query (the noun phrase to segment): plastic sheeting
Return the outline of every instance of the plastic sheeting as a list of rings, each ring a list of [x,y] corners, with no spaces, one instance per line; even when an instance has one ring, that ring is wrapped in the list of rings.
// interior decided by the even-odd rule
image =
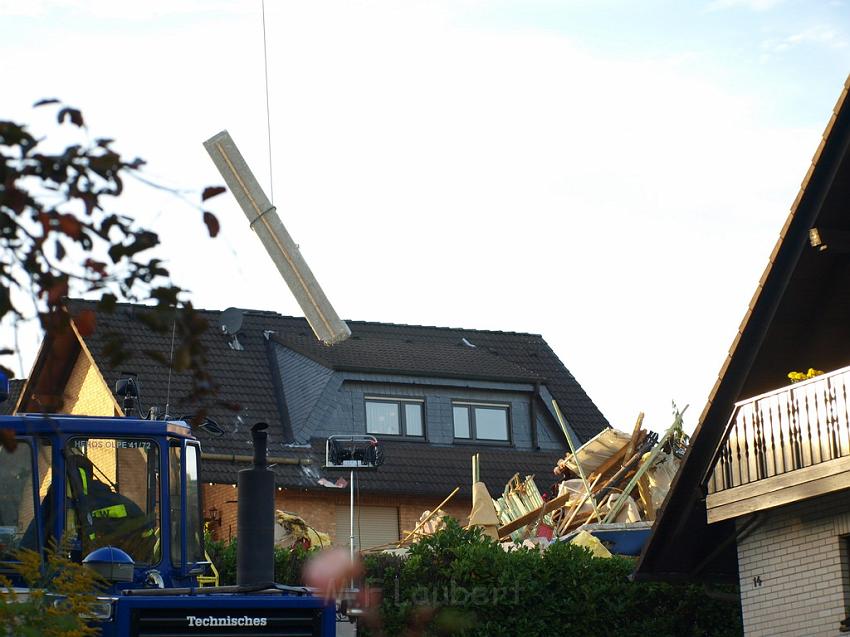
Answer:
[[[590,550],[594,557],[605,558],[611,558],[612,555],[599,539],[585,531],[579,531],[570,541],[570,543],[579,546],[584,547]]]

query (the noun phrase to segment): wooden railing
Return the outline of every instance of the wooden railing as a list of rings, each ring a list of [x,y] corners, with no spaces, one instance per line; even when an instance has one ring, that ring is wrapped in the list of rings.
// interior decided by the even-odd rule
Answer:
[[[850,455],[850,413],[848,409],[848,386],[850,382],[850,366],[737,403],[727,428],[726,437],[716,455],[714,468],[707,482],[708,493],[714,493]]]

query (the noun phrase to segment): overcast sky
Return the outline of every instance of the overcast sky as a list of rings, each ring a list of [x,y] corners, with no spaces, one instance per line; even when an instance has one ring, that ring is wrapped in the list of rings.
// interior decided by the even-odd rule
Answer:
[[[352,319],[541,333],[614,426],[628,430],[641,409],[654,430],[669,424],[671,400],[690,407],[686,424],[694,427],[850,68],[850,8],[845,1],[744,0],[612,2],[600,0],[266,2],[274,199],[283,220],[340,315]],[[30,109],[36,99],[55,96],[83,110],[91,135],[116,138],[116,148],[148,160],[147,177],[188,190],[222,182],[201,143],[220,129],[228,129],[265,187],[270,184],[260,1],[160,0],[142,2],[43,0],[0,0],[0,118],[32,123],[34,132],[50,131],[48,115]],[[215,310],[235,306],[299,315],[300,311],[230,195],[213,200],[223,229],[219,239],[207,240],[197,211],[140,185],[131,185],[115,207],[156,227],[176,281],[192,290],[195,305]],[[30,333],[21,344],[27,373],[38,338]]]

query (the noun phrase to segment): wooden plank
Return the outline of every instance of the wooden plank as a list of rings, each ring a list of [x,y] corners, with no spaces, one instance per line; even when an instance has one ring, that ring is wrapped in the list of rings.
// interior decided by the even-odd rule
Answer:
[[[654,521],[656,516],[652,504],[652,492],[649,483],[649,479],[648,475],[643,475],[638,482],[638,490],[640,501],[644,511],[646,520],[650,521]]]
[[[561,534],[566,534],[573,530],[581,527],[586,524],[590,523],[593,518],[597,517],[597,511],[596,510],[589,512],[589,514],[582,519],[574,521],[570,524],[565,527]]]
[[[601,501],[614,489],[633,472],[640,460],[642,455],[639,451],[636,453],[606,482],[601,486],[596,495],[598,500]]]
[[[623,463],[624,460],[629,457],[627,455],[629,447],[625,445],[618,451],[595,470],[588,478],[589,480],[594,476],[598,477],[602,476],[616,466]]]
[[[416,531],[422,527],[426,523],[447,503],[450,501],[459,490],[459,487],[456,487],[429,515],[418,523],[415,528],[406,535],[402,540],[398,542],[397,546],[400,547],[415,535]]]
[[[655,447],[649,452],[649,456],[640,466],[625,488],[620,496],[609,510],[606,516],[602,521],[606,523],[612,521],[617,515],[627,500],[641,476],[651,467],[655,460],[662,451],[665,444],[675,430],[681,427],[682,417],[687,408],[687,406],[681,412],[677,412],[673,423],[664,434]]]
[[[777,491],[750,498],[723,506],[707,509],[707,523],[712,523],[749,514],[758,511],[769,509],[850,488],[850,473],[840,473],[787,487]]]
[[[577,455],[577,451],[571,437],[570,437],[566,423],[556,399],[552,398],[552,404],[558,421],[567,439],[576,466],[584,487],[589,496],[591,504],[598,515],[598,510],[597,503],[591,491],[588,480],[580,463]]]
[[[850,457],[844,457],[731,489],[708,495],[706,499],[707,518],[710,523],[732,518],[833,492],[850,488]]]
[[[586,493],[583,498],[575,504],[570,507],[569,512],[569,517],[561,523],[560,522],[556,530],[556,535],[559,536],[565,533],[567,528],[569,528],[578,512],[585,502],[588,497]],[[595,486],[599,479],[598,475],[591,486],[591,491]]]
[[[758,497],[764,494],[795,486],[800,483],[812,481],[827,477],[839,473],[850,472],[850,455],[785,473],[721,491],[709,495],[707,499],[707,506],[716,507],[728,505],[744,499]]]
[[[531,523],[540,515],[544,515],[561,507],[569,501],[571,493],[565,493],[547,502],[542,506],[537,508],[506,524],[498,529],[500,539],[506,537],[516,530]]]
[[[642,424],[645,416],[643,412],[639,412],[633,431],[631,439],[626,447],[625,458],[630,458],[634,451],[638,446],[638,439],[640,435]]]

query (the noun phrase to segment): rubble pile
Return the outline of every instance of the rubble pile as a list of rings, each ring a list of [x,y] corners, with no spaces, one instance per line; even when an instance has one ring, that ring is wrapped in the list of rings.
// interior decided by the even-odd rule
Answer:
[[[604,430],[578,448],[574,448],[557,462],[553,470],[556,480],[549,492],[541,494],[532,474],[521,478],[518,472],[506,483],[501,497],[493,500],[481,478],[478,453],[472,456],[472,505],[468,527],[478,527],[487,535],[501,542],[507,551],[521,546],[544,547],[552,542],[567,541],[587,548],[597,557],[609,557],[613,554],[638,555],[648,537],[657,513],[669,490],[685,452],[688,438],[682,429],[682,412],[677,411],[672,425],[662,436],[643,428],[644,414],[640,414],[631,434],[611,428]],[[372,548],[376,550],[404,551],[404,547],[444,527],[442,507],[460,490],[456,488],[433,510],[424,511],[414,529],[406,532],[399,542]],[[553,401],[556,412],[561,412]]]
[[[494,503],[499,519],[498,538],[503,541],[522,543],[532,537],[576,542],[586,546],[593,544],[595,553],[603,555],[608,551],[627,555],[638,554],[672,482],[684,454],[687,438],[682,429],[681,413],[677,412],[672,426],[661,436],[643,428],[643,413],[639,417],[631,434],[613,429],[605,430],[557,462],[553,472],[560,480],[553,486],[551,494],[540,495],[532,475],[521,479],[518,473],[506,485],[503,495]],[[606,551],[597,550],[596,544],[589,536],[600,542]]]

